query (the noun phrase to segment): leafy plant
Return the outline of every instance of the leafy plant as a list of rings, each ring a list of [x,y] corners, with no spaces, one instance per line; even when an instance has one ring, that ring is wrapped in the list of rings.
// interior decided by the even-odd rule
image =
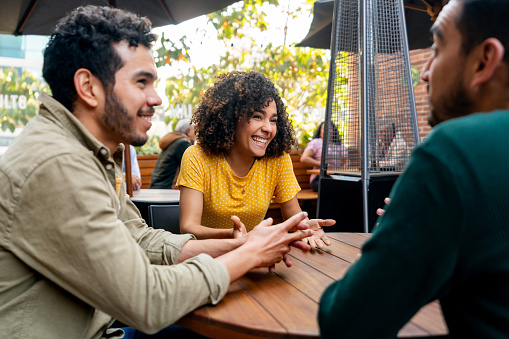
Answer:
[[[0,113],[1,129],[13,132],[15,128],[25,126],[31,118],[35,117],[39,108],[38,98],[42,91],[50,92],[49,85],[33,76],[31,72],[25,70],[20,76],[17,70],[13,68],[9,68],[4,70],[0,69]]]
[[[171,104],[190,104],[197,106],[202,95],[213,82],[215,76],[221,73],[237,70],[246,71],[250,70],[259,72],[268,76],[279,90],[288,110],[299,141],[299,147],[304,147],[310,139],[310,135],[321,119],[314,113],[318,107],[322,109],[326,106],[327,86],[330,58],[330,51],[289,46],[286,42],[288,22],[300,15],[308,15],[312,1],[306,2],[303,7],[291,7],[289,1],[287,7],[279,6],[279,1],[247,0],[230,6],[223,10],[206,15],[217,31],[217,36],[223,43],[226,51],[220,58],[220,62],[209,67],[199,69],[190,64],[187,71],[166,80],[166,94]],[[285,28],[281,30],[283,45],[270,44],[262,45],[256,40],[254,31],[261,33],[267,31],[272,23],[268,22],[265,6],[273,6],[284,12],[287,18]],[[157,51],[158,55],[166,53],[167,46]]]
[[[161,152],[161,148],[159,146],[159,142],[160,138],[161,137],[153,135],[143,146],[139,147],[134,147],[136,148],[137,154],[144,155],[158,154]]]

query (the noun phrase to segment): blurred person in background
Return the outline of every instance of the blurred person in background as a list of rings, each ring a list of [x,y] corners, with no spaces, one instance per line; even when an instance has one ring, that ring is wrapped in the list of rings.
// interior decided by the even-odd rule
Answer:
[[[171,132],[165,135],[159,142],[159,146],[162,150],[158,157],[155,168],[152,173],[151,182],[149,188],[160,189],[175,189],[175,183],[179,173],[182,158],[185,151],[189,146],[193,145],[196,139],[194,132],[194,127],[191,123],[190,119],[182,119],[177,122],[174,132]]]
[[[321,122],[314,132],[314,137],[307,145],[300,159],[301,162],[313,166],[313,169],[320,169],[321,161],[324,129],[325,123]],[[334,124],[331,129],[330,140],[331,142],[328,149],[329,159],[333,163],[336,168],[341,168],[348,155],[348,151],[343,144],[340,136]],[[316,192],[318,192],[319,182],[319,175],[315,174],[310,174],[310,180],[311,188]]]
[[[137,190],[140,189],[142,184],[141,179],[141,174],[137,158],[137,153],[135,147],[131,145],[129,145],[130,149],[131,167],[131,178],[133,190]],[[123,170],[125,176],[125,159],[123,156],[122,161]]]

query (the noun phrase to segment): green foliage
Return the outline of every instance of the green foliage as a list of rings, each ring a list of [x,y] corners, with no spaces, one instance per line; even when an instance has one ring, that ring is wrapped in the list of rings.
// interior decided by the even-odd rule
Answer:
[[[154,60],[157,67],[161,67],[166,65],[166,64],[170,65],[174,62],[184,61],[185,62],[191,60],[188,53],[189,47],[189,43],[187,40],[186,36],[184,36],[177,42],[173,42],[165,37],[163,32],[160,39],[161,47],[154,52]]]
[[[144,155],[159,154],[161,151],[159,144],[160,137],[158,136],[152,136],[143,146],[139,147],[135,147],[137,151],[137,154]]]
[[[31,118],[35,117],[38,111],[38,99],[40,92],[45,91],[51,93],[46,83],[36,78],[28,71],[24,71],[20,76],[16,69],[11,68],[4,70],[0,69],[0,113],[1,129],[13,131],[18,127],[22,127],[26,125]]]
[[[309,113],[317,108],[322,108],[326,106],[327,86],[330,58],[330,52],[325,50],[287,46],[286,41],[287,27],[281,31],[285,44],[277,46],[271,43],[263,46],[253,38],[253,31],[263,32],[267,30],[271,23],[267,21],[266,11],[262,10],[264,6],[278,6],[278,1],[247,0],[230,6],[224,10],[210,14],[206,16],[216,29],[218,38],[224,43],[225,52],[220,58],[220,62],[203,69],[198,69],[190,64],[188,72],[167,79],[166,94],[171,104],[191,104],[195,107],[206,90],[213,82],[214,77],[218,74],[235,70],[249,71],[256,71],[268,76],[279,90],[282,98],[286,105],[294,126],[299,142],[299,147],[304,147],[310,139],[310,135],[319,122],[315,116]],[[289,5],[288,8],[278,8],[285,13],[288,21],[300,15],[307,15],[311,6],[291,10]]]

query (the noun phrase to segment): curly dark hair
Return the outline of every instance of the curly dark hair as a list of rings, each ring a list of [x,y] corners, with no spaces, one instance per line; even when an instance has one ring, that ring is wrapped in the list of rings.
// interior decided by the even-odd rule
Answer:
[[[206,91],[197,110],[193,115],[192,120],[195,126],[195,132],[199,143],[207,153],[217,155],[223,153],[228,154],[234,143],[234,134],[236,125],[240,119],[246,117],[248,122],[254,112],[267,107],[271,101],[275,102],[277,109],[277,131],[274,138],[267,147],[264,157],[277,157],[291,150],[296,144],[295,132],[290,122],[286,108],[273,83],[265,76],[256,72],[245,72],[235,71],[229,73],[216,76],[216,83]]]
[[[151,33],[151,23],[149,19],[124,10],[103,6],[86,6],[77,8],[60,20],[50,38],[44,52],[43,77],[50,86],[54,98],[71,111],[77,95],[73,80],[75,72],[81,68],[87,69],[100,80],[104,87],[108,90],[115,86],[115,72],[123,66],[123,62],[113,46],[114,43],[126,40],[131,47],[140,44],[150,49],[157,36]]]

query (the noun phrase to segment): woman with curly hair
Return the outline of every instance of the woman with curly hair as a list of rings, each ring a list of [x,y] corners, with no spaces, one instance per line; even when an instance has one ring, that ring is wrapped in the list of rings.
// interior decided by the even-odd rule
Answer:
[[[197,137],[197,144],[188,148],[184,154],[177,186],[180,190],[180,225],[182,233],[192,233],[199,239],[236,237],[252,229],[264,219],[273,195],[280,205],[283,218],[286,219],[301,212],[296,196],[300,189],[294,173],[289,153],[296,140],[286,109],[273,83],[262,74],[255,72],[232,72],[218,76],[215,84],[206,91],[192,119]],[[307,221],[311,229],[316,230],[314,236],[308,239],[310,245],[323,248],[324,244],[331,244],[320,226],[330,226],[336,221],[312,219]]]

